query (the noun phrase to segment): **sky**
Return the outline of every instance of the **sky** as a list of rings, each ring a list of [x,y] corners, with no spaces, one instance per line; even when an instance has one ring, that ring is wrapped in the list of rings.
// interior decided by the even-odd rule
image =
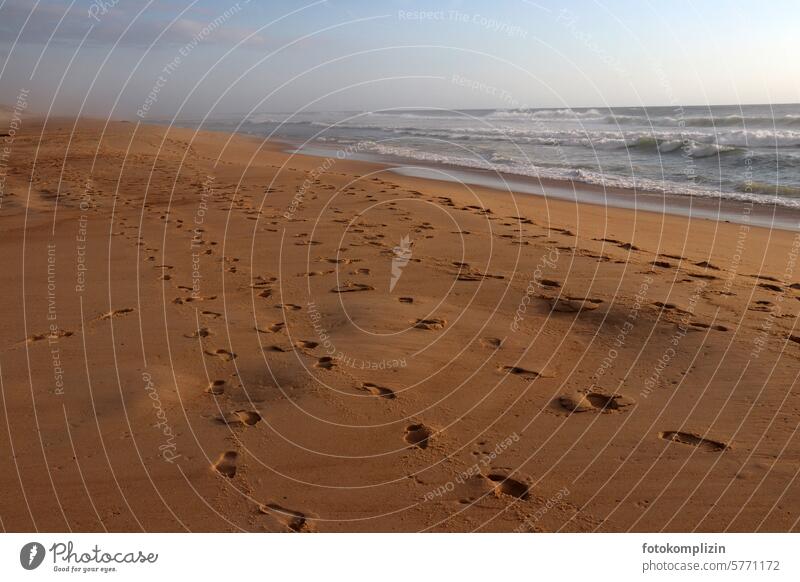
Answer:
[[[34,112],[151,120],[236,117],[258,112],[369,110],[399,107],[484,108],[697,105],[800,102],[800,4],[794,0],[594,1],[501,0],[489,1],[294,0],[72,0],[0,0],[0,103],[11,106],[23,90]]]

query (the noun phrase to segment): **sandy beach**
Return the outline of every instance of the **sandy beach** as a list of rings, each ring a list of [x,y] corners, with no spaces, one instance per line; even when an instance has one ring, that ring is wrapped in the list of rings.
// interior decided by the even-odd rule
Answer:
[[[401,175],[380,164],[287,154],[281,145],[248,137],[132,123],[63,118],[26,121],[7,146],[0,203],[3,296],[0,374],[4,430],[0,430],[0,525],[6,531],[584,532],[727,531],[798,531],[800,330],[795,329],[800,303],[800,234],[748,226],[746,206],[739,224],[593,205]]]

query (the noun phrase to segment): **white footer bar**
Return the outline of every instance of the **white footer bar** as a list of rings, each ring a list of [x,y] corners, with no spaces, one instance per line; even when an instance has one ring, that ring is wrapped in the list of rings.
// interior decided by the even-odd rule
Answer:
[[[120,581],[195,576],[205,580],[255,576],[262,580],[388,581],[431,580],[488,581],[504,575],[520,580],[592,579],[621,581],[628,580],[800,580],[798,536],[790,534],[1,534],[0,539],[0,580],[100,579]]]

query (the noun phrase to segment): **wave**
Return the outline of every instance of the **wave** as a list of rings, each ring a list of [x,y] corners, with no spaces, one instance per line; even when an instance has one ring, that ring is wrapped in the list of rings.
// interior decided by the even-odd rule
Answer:
[[[463,141],[484,141],[503,142],[512,145],[526,144],[556,147],[579,147],[593,149],[632,149],[651,150],[660,154],[681,153],[699,158],[739,151],[747,147],[762,145],[800,146],[800,131],[795,135],[781,135],[754,133],[745,135],[717,136],[706,134],[667,132],[650,133],[640,132],[617,133],[613,132],[531,132],[526,130],[457,128],[442,130],[426,130],[382,127],[369,129],[380,129],[385,132],[400,136],[456,142]]]
[[[294,118],[290,115],[260,113],[251,115],[245,119],[245,123],[256,125],[269,124],[285,124],[310,125],[314,122],[307,120],[303,120],[298,118]]]
[[[731,114],[725,115],[670,115],[642,113],[635,114],[616,112],[611,109],[601,110],[594,108],[582,110],[568,109],[523,109],[471,110],[464,110],[456,112],[439,112],[434,114],[400,112],[391,114],[400,117],[427,119],[462,119],[473,117],[507,121],[524,121],[528,120],[568,122],[599,122],[611,125],[638,125],[646,127],[744,127],[800,127],[800,114],[754,115]]]
[[[722,116],[658,116],[613,114],[607,115],[604,121],[610,124],[635,125],[661,127],[707,127],[711,128],[728,127],[800,127],[800,115],[789,114],[772,116],[756,115],[751,116],[734,114]]]
[[[651,113],[644,109],[641,114],[596,108],[582,109],[561,108],[557,109],[525,108],[516,109],[412,110],[386,110],[363,113],[365,117],[431,120],[446,119],[465,119],[475,118],[514,122],[535,120],[542,121],[591,123],[596,122],[612,125],[638,125],[646,127],[744,127],[800,127],[800,114],[735,114],[681,115],[675,114]]]
[[[563,109],[518,109],[494,110],[488,117],[494,119],[527,119],[550,120],[594,120],[599,121],[604,119],[608,116],[602,113],[597,109],[592,108],[585,110]]]
[[[335,124],[345,119],[357,119],[381,121],[412,121],[430,122],[454,120],[467,121],[471,119],[493,121],[519,125],[528,122],[544,123],[551,122],[555,124],[572,122],[593,127],[599,124],[612,126],[629,125],[667,129],[684,128],[726,128],[730,127],[751,128],[800,128],[800,113],[789,113],[780,110],[773,113],[767,107],[759,107],[757,111],[725,112],[706,111],[697,112],[698,108],[679,114],[679,108],[672,109],[660,108],[653,110],[630,108],[625,109],[599,108],[578,109],[564,108],[551,109],[533,108],[499,109],[467,109],[457,110],[435,109],[416,109],[384,110],[361,112],[304,112],[295,114],[259,112],[248,115],[247,122],[255,123],[312,122]]]
[[[799,198],[785,196],[790,192],[774,185],[765,184],[759,189],[752,188],[735,191],[728,191],[678,183],[673,181],[615,175],[581,168],[563,168],[543,167],[532,164],[525,165],[505,162],[424,152],[412,148],[393,146],[372,142],[365,145],[365,149],[381,156],[468,168],[486,170],[506,174],[565,181],[574,181],[611,188],[631,189],[671,195],[696,196],[716,199],[720,198],[738,201],[777,205],[789,208],[800,208],[800,189],[796,188]]]
[[[246,119],[249,124],[267,124],[306,125],[334,132],[341,130],[371,130],[410,136],[458,140],[498,140],[531,144],[600,147],[640,147],[657,142],[662,152],[673,151],[679,147],[674,142],[690,142],[717,146],[720,152],[731,151],[727,148],[800,147],[800,130],[794,129],[758,128],[754,129],[710,128],[706,130],[686,128],[677,124],[649,129],[624,129],[606,125],[598,127],[584,126],[573,128],[555,123],[548,124],[547,120],[564,120],[580,114],[584,120],[596,118],[601,112],[596,109],[576,112],[568,109],[555,110],[481,110],[481,112],[494,111],[482,120],[462,116],[454,117],[441,116],[427,117],[417,112],[337,115],[324,113],[299,115],[255,114]],[[508,122],[521,114],[528,115],[529,123],[523,124]],[[703,155],[704,148],[698,146],[697,155]],[[800,115],[792,117],[800,124]]]
[[[800,198],[800,186],[796,186],[749,181],[740,183],[736,187],[736,191],[744,193],[749,193],[767,195],[773,195],[781,197]]]
[[[737,148],[766,147],[800,147],[800,131],[790,130],[731,130],[724,132],[711,133],[691,131],[601,131],[564,130],[548,131],[507,128],[456,128],[444,130],[423,130],[386,127],[382,129],[396,133],[404,133],[420,137],[428,136],[458,139],[466,136],[470,139],[502,140],[511,143],[518,141],[523,143],[563,145],[629,147],[637,147],[664,144],[665,151],[672,151],[684,143],[704,144],[718,147],[720,151],[730,151]]]
[[[370,130],[412,137],[448,140],[482,140],[539,145],[572,146],[607,148],[644,147],[657,146],[662,153],[674,151],[684,144],[697,149],[696,154],[702,156],[705,150],[710,156],[717,152],[724,153],[739,148],[778,147],[791,148],[800,147],[800,130],[731,130],[715,132],[660,130],[643,131],[639,130],[622,131],[579,129],[549,129],[541,127],[520,127],[485,125],[474,127],[461,126],[424,128],[414,124],[388,125],[384,123],[334,122],[315,120],[288,120],[269,119],[262,121],[249,120],[255,124],[262,123],[269,124],[282,123],[286,125],[307,125],[334,132],[344,130]],[[713,148],[704,148],[705,144]]]
[[[411,119],[461,119],[478,118],[512,120],[528,120],[532,119],[549,120],[602,120],[606,118],[606,114],[595,108],[582,110],[565,108],[559,109],[524,108],[516,109],[432,109],[410,110],[403,109],[395,110],[384,110],[365,112],[363,116],[370,117],[404,118]]]
[[[701,108],[688,108],[681,124],[675,110],[663,107],[651,112],[638,109],[492,109],[461,111],[427,110],[284,114],[252,114],[243,130],[252,133],[274,134],[293,140],[313,139],[325,145],[373,143],[364,152],[517,174],[679,194],[723,197],[800,207],[800,127],[790,126],[800,120],[788,106],[777,110],[786,127],[766,126],[773,121],[768,108],[760,106],[739,112],[730,107],[713,110],[718,127],[702,126],[711,120]],[[744,173],[751,173],[752,183],[739,185]],[[645,125],[649,113],[662,127]],[[750,128],[753,119],[764,125]],[[606,120],[610,117],[621,124],[612,125]],[[683,180],[691,172],[691,181]]]

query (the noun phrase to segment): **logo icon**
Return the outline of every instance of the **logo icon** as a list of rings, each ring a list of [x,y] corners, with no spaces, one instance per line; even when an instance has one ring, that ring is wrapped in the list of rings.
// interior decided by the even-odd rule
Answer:
[[[40,566],[44,559],[46,554],[44,546],[37,542],[29,542],[23,546],[20,552],[20,562],[23,568],[27,570],[33,570]]]
[[[402,237],[399,245],[393,248],[393,255],[391,269],[391,276],[389,288],[390,293],[393,291],[401,275],[403,270],[410,260],[412,256],[412,248],[413,243],[410,238],[410,234]]]

